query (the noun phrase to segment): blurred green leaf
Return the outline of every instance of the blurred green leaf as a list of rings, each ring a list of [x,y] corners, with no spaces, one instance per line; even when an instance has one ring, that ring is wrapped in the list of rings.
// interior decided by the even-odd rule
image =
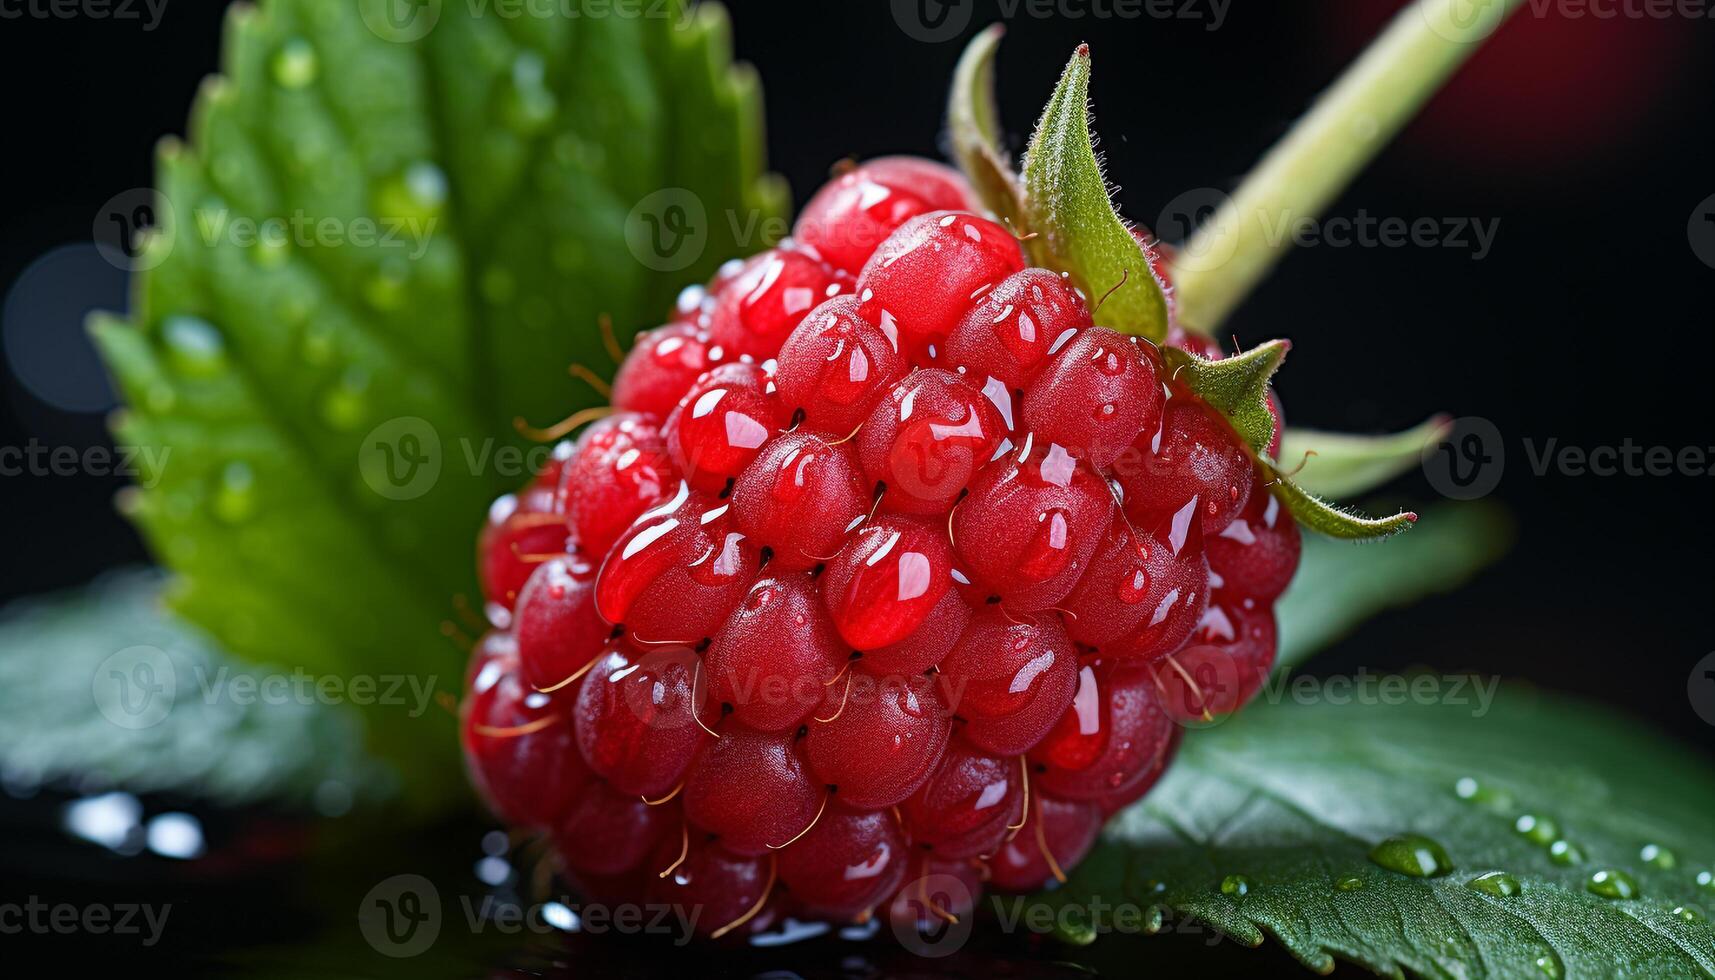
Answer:
[[[116,572],[80,591],[20,601],[0,613],[0,769],[11,787],[27,787],[64,780],[90,781],[138,792],[171,792],[233,806],[269,800],[336,813],[358,801],[383,798],[397,788],[397,775],[363,751],[363,719],[286,671],[270,686],[259,683],[267,670],[234,663],[203,634],[166,614],[161,604],[162,576],[151,571]],[[421,681],[410,702],[389,709],[440,711],[425,700]],[[253,693],[243,677],[257,680]]]
[[[1059,934],[1072,942],[1088,942],[1115,921],[1113,906],[1129,902],[1145,931],[1205,925],[1250,946],[1271,934],[1311,969],[1327,972],[1338,956],[1390,977],[1699,977],[1715,975],[1715,942],[1704,914],[1715,902],[1715,890],[1697,879],[1715,864],[1715,775],[1706,759],[1590,704],[1506,688],[1490,703],[1477,690],[1426,675],[1420,680],[1433,696],[1394,704],[1329,698],[1286,706],[1256,706],[1216,730],[1191,734],[1162,785],[1110,825],[1105,845],[1081,863],[1066,886],[1035,899],[1054,910]],[[1452,869],[1430,877],[1399,872],[1370,854],[1396,835],[1421,835],[1442,848]],[[1601,896],[1592,876],[1617,870],[1636,882],[1640,896],[1624,900]],[[1109,911],[1089,916],[1097,900]]]
[[[1314,535],[1305,535],[1300,566],[1292,584],[1275,609],[1282,641],[1277,666],[1292,666],[1339,639],[1363,621],[1385,610],[1404,607],[1430,595],[1452,591],[1507,552],[1514,534],[1509,518],[1496,506],[1472,503],[1439,505],[1427,511],[1414,532],[1373,548]]]
[[[753,74],[730,65],[728,23],[720,6],[668,0],[639,14],[584,18],[557,6],[506,13],[488,5],[420,5],[401,23],[402,4],[279,0],[230,8],[220,76],[206,82],[192,110],[189,142],[166,141],[159,152],[159,226],[142,252],[130,323],[99,318],[94,331],[128,403],[115,428],[121,440],[167,454],[127,507],[174,573],[173,605],[242,657],[320,673],[459,673],[464,655],[440,634],[458,595],[474,595],[473,542],[489,500],[524,483],[534,463],[510,424],[516,415],[543,424],[597,400],[566,368],[573,361],[611,372],[596,324],[605,312],[626,332],[661,322],[677,289],[782,230],[782,188],[761,176],[760,92]],[[449,714],[437,712],[410,720],[386,713],[371,720],[375,746],[398,765],[413,795],[426,801],[459,787]]]

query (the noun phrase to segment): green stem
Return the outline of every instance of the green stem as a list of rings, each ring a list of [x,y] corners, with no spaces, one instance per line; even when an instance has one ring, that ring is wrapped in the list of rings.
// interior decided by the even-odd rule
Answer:
[[[1405,9],[1258,165],[1210,220],[1198,230],[1173,266],[1180,320],[1189,329],[1210,335],[1286,253],[1294,224],[1316,217],[1439,87],[1519,5],[1520,0],[1418,0]]]

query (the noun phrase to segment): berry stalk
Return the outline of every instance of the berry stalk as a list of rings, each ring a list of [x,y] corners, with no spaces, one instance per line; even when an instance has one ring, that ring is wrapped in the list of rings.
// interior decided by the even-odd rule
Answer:
[[[1269,151],[1221,209],[1186,244],[1174,269],[1179,322],[1186,328],[1210,336],[1279,261],[1291,242],[1276,231],[1294,221],[1315,217],[1519,5],[1519,0],[1418,0],[1405,9],[1276,146]]]

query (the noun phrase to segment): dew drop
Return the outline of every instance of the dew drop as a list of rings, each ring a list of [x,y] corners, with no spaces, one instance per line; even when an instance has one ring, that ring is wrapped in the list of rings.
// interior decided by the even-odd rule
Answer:
[[[1515,822],[1515,830],[1528,839],[1540,845],[1549,845],[1559,837],[1559,825],[1550,818],[1528,813],[1519,816]]]
[[[1365,885],[1363,879],[1355,876],[1344,876],[1335,881],[1335,888],[1340,891],[1347,892],[1360,890],[1364,889]]]
[[[1227,875],[1221,882],[1220,889],[1223,894],[1232,897],[1242,897],[1249,892],[1251,884],[1248,878],[1242,875]]]
[[[503,98],[502,113],[508,128],[525,135],[536,133],[552,121],[557,110],[557,100],[545,83],[545,64],[542,58],[533,52],[527,52],[518,56],[513,63],[509,86]]]
[[[1477,779],[1467,776],[1456,781],[1454,788],[1455,795],[1460,799],[1496,811],[1510,811],[1514,805],[1514,799],[1511,793],[1501,789],[1482,785]]]
[[[1554,863],[1562,865],[1570,865],[1582,863],[1585,859],[1585,855],[1579,846],[1567,840],[1561,839],[1553,841],[1549,846],[1549,856]]]
[[[1546,954],[1538,957],[1534,962],[1539,972],[1554,980],[1561,980],[1564,970],[1558,958],[1552,954]]]
[[[448,178],[441,168],[429,161],[417,161],[406,166],[399,172],[379,182],[373,193],[377,217],[386,221],[404,222],[409,226],[401,231],[426,235],[430,230],[425,223],[442,215],[449,193]]]
[[[1715,873],[1709,870],[1705,870],[1698,873],[1695,878],[1696,884],[1705,891],[1715,893]]]
[[[1605,898],[1616,900],[1625,900],[1637,898],[1642,894],[1635,879],[1626,872],[1616,869],[1603,869],[1593,873],[1586,883],[1586,889],[1592,893]]]
[[[171,363],[181,373],[194,376],[207,376],[218,373],[224,366],[224,340],[218,330],[207,321],[197,317],[180,315],[167,318],[161,329]]]
[[[1516,879],[1503,871],[1491,871],[1478,876],[1467,883],[1468,887],[1485,894],[1499,898],[1509,898],[1519,894],[1522,888]]]
[[[1644,846],[1640,851],[1640,859],[1648,865],[1664,870],[1671,870],[1677,866],[1677,857],[1674,852],[1660,845],[1651,843]]]
[[[1369,854],[1370,860],[1385,869],[1416,877],[1433,877],[1443,875],[1452,870],[1453,865],[1445,850],[1439,843],[1421,835],[1407,834],[1387,838],[1376,845]]]
[[[257,508],[257,498],[254,473],[249,464],[239,461],[227,464],[221,471],[213,497],[213,512],[218,519],[229,524],[239,524],[248,521],[255,515]]]
[[[1694,924],[1706,921],[1704,914],[1697,906],[1677,906],[1672,910],[1672,914],[1687,923]]]
[[[293,38],[286,41],[274,54],[271,65],[272,75],[277,84],[288,89],[301,89],[315,82],[319,73],[319,59],[313,46],[304,38]]]
[[[367,394],[368,378],[362,371],[347,371],[338,384],[324,393],[321,404],[321,413],[324,421],[333,428],[347,432],[361,425],[368,412]]]

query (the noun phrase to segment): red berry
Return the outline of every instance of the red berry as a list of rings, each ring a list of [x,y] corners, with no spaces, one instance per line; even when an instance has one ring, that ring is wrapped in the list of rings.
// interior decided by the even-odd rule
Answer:
[[[698,719],[704,715],[704,688],[696,676],[697,658],[690,650],[668,648],[641,655],[615,645],[600,658],[579,687],[574,711],[578,747],[591,770],[609,781],[617,791],[653,799],[666,796],[677,787],[707,735]]]
[[[858,454],[868,478],[884,484],[883,508],[903,513],[944,515],[965,489],[975,473],[993,458],[1008,430],[1001,415],[987,398],[951,373],[936,369],[923,369],[902,380],[877,405],[857,435]]]
[[[668,418],[662,432],[673,460],[693,487],[707,493],[719,493],[757,456],[763,445],[778,433],[777,403],[771,383],[762,368],[750,363],[731,363],[716,367],[697,380]]]
[[[943,860],[931,852],[921,852],[913,858],[902,885],[889,903],[888,916],[895,929],[915,929],[928,935],[939,935],[952,921],[969,921],[983,892],[982,870],[976,862]]]
[[[966,313],[948,337],[943,362],[977,385],[987,378],[999,379],[1008,389],[1021,389],[1048,362],[1050,351],[1064,345],[1076,331],[1093,325],[1084,297],[1061,275],[1037,267],[1010,274]]]
[[[612,402],[615,409],[665,418],[698,378],[717,364],[723,355],[703,329],[691,323],[675,323],[639,334],[633,347],[620,367],[614,380]]]
[[[1109,465],[1143,432],[1157,427],[1163,406],[1159,353],[1147,343],[1102,327],[1091,327],[1074,337],[1026,387],[1023,420],[1038,438],[1064,446],[1075,455],[1100,469]]]
[[[486,600],[503,613],[513,608],[520,592],[537,566],[548,556],[566,553],[572,545],[564,516],[553,509],[553,492],[536,489],[521,495],[508,494],[496,499],[489,509],[488,521],[480,535],[478,545],[479,572]]]
[[[852,449],[846,444],[836,445],[820,434],[799,430],[772,440],[738,478],[731,496],[736,524],[760,546],[771,549],[770,571],[799,571],[812,569],[839,550],[841,542],[869,510],[872,496]]]
[[[963,734],[974,745],[999,756],[1017,756],[1041,741],[1071,703],[1078,684],[1077,656],[1056,615],[1039,614],[1013,619],[999,606],[989,606],[975,616],[958,644],[942,664],[940,681],[943,694],[954,713],[967,722]]]
[[[1059,800],[1034,792],[1027,822],[1019,834],[1004,845],[989,862],[991,886],[1008,891],[1033,891],[1075,866],[1093,846],[1103,820],[1102,812],[1093,803]]]
[[[656,423],[635,413],[620,413],[594,423],[581,435],[564,467],[560,491],[566,505],[567,521],[581,546],[590,554],[602,558],[636,517],[677,489],[678,478]]]
[[[827,686],[848,660],[849,653],[823,607],[813,581],[807,575],[796,574],[757,580],[709,648],[704,663],[714,698],[732,708],[732,717],[745,725],[765,732],[796,728],[822,699]]]
[[[836,628],[851,647],[861,651],[904,642],[926,620],[951,586],[952,553],[942,530],[910,518],[889,515],[865,524],[827,566],[822,579],[823,596]]]
[[[1247,507],[1227,528],[1206,542],[1211,572],[1220,579],[1219,587],[1231,594],[1271,602],[1285,590],[1297,567],[1301,550],[1300,534],[1295,520],[1266,487],[1259,482],[1252,489]]]
[[[784,340],[814,307],[834,296],[851,291],[852,275],[830,268],[813,249],[785,246],[764,252],[748,261],[742,272],[716,294],[708,325],[711,339],[729,353],[763,359],[775,356]]]
[[[957,506],[951,526],[961,566],[977,587],[999,597],[1011,610],[1028,611],[1056,606],[1081,578],[1091,555],[1107,533],[1114,508],[1112,493],[1103,479],[1057,444],[1039,445],[1028,439],[1024,448],[988,464],[973,480],[969,495]]]
[[[758,570],[759,556],[756,545],[733,525],[729,505],[695,494],[682,484],[675,496],[640,516],[609,553],[597,578],[596,607],[607,623],[624,624],[639,642],[695,644],[714,634],[743,597]]]
[[[464,752],[471,779],[492,811],[509,823],[541,827],[550,826],[576,801],[593,776],[576,753],[569,701],[531,690],[520,677],[516,648],[504,634],[492,634],[480,643],[473,655],[470,685],[460,715]]]
[[[1031,753],[1031,760],[1038,765],[1035,783],[1044,793],[1066,799],[1097,801],[1131,792],[1141,780],[1157,778],[1178,729],[1174,719],[1158,698],[1154,677],[1145,665],[1105,664],[1085,665],[1080,671],[1079,688],[1072,704],[1051,733]]]
[[[786,845],[813,823],[827,791],[813,780],[801,756],[796,733],[763,733],[729,722],[722,726],[720,737],[707,743],[696,757],[684,788],[685,815],[693,824],[717,836],[723,847],[740,855],[762,855]]]
[[[605,782],[597,781],[589,788],[556,829],[555,838],[560,855],[572,869],[594,875],[618,875],[639,868],[671,827],[675,829],[681,820],[676,806],[651,806],[636,795],[618,792]]]
[[[1150,660],[1177,649],[1187,639],[1202,615],[1209,591],[1209,570],[1204,558],[1204,537],[1193,504],[1188,504],[1163,524],[1147,532],[1134,526],[1123,514],[1116,514],[1104,542],[1091,561],[1088,572],[1062,604],[1069,613],[1067,628],[1073,638],[1113,656]]]
[[[1277,654],[1277,628],[1272,610],[1252,599],[1216,594],[1188,645],[1154,667],[1164,705],[1183,723],[1193,726],[1231,714],[1246,704],[1264,686]]]
[[[857,663],[862,669],[875,676],[912,676],[920,674],[941,663],[960,638],[972,616],[972,611],[956,590],[950,589],[940,599],[911,634],[896,643],[864,651]]]
[[[913,840],[923,846],[933,848],[938,857],[949,859],[981,857],[994,853],[1022,816],[1024,772],[1019,759],[988,755],[954,738],[933,777],[901,806]]]
[[[693,834],[686,840],[670,836],[659,844],[648,865],[671,870],[664,876],[652,875],[646,890],[646,904],[658,907],[699,912],[694,927],[699,935],[718,939],[741,925],[759,925],[758,920],[744,918],[765,902],[773,881],[767,858],[737,856],[716,843]]]
[[[887,391],[907,372],[909,366],[899,352],[897,338],[857,314],[859,302],[855,296],[842,296],[829,300],[807,315],[781,346],[775,380],[784,414],[802,412],[805,425],[839,434],[843,439],[863,422]]]
[[[878,680],[858,672],[849,672],[846,681],[832,686],[811,724],[804,746],[812,768],[821,782],[837,787],[837,799],[846,806],[861,809],[878,809],[902,802],[927,781],[946,746],[951,719],[928,678]]]
[[[520,593],[514,616],[514,627],[524,680],[537,690],[554,688],[583,668],[600,653],[612,630],[596,611],[594,599],[595,567],[580,554],[557,557],[539,565]]]
[[[937,163],[909,157],[886,157],[872,160],[826,184],[803,209],[794,228],[794,238],[818,251],[829,263],[848,272],[857,273],[879,245],[906,220],[929,211],[972,207],[968,186],[958,172]]]
[[[832,803],[809,833],[779,854],[779,875],[795,898],[816,912],[836,919],[850,919],[879,905],[896,889],[905,876],[910,858],[892,813],[886,810],[854,811]]]
[[[947,210],[922,214],[904,223],[875,250],[860,274],[857,285],[861,315],[886,329],[891,324],[898,333],[901,348],[915,361],[925,364],[929,348],[943,341],[983,294],[1025,266],[1016,238],[1002,225],[968,212]]]
[[[1213,409],[1187,393],[1177,393],[1167,403],[1158,428],[1143,432],[1135,446],[1140,455],[1113,470],[1123,489],[1126,512],[1140,528],[1152,529],[1195,499],[1206,538],[1219,533],[1245,508],[1254,481],[1255,466],[1248,449],[1224,419]]]

